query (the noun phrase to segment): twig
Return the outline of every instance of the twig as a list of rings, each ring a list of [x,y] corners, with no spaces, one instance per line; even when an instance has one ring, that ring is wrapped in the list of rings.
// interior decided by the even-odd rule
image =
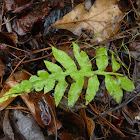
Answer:
[[[23,61],[26,57],[26,55],[16,66],[12,72],[9,77],[11,77],[18,67]]]

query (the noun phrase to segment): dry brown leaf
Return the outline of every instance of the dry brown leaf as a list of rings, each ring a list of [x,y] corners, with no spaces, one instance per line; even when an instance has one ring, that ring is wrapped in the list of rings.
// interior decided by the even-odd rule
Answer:
[[[7,107],[15,98],[15,97],[11,98],[7,99],[9,100],[4,101],[1,103],[0,104],[0,111],[1,111]],[[10,87],[8,85],[4,85],[3,88],[0,93],[0,97],[2,97],[8,90],[9,92]]]
[[[56,23],[52,26],[58,29],[66,29],[70,31],[74,34],[79,36],[85,31],[87,35],[91,35],[96,36],[91,42],[97,41],[100,42],[114,35],[118,30],[120,23],[121,20],[123,16],[123,14],[119,8],[117,2],[117,0],[96,0],[94,4],[89,10],[88,12],[85,7],[85,3],[82,3],[76,6],[71,12],[67,14],[59,20],[55,22]]]
[[[93,137],[93,133],[95,128],[95,124],[93,120],[90,118],[86,116],[86,122],[88,135],[90,139],[90,140],[94,139],[91,137]]]
[[[3,88],[0,93],[0,97],[1,97],[8,91],[9,91],[10,88],[15,86],[17,83],[23,81],[21,80],[29,79],[29,74],[28,76],[25,72],[21,71],[17,71],[19,72],[14,73],[12,76],[7,79],[3,87]],[[0,102],[0,112],[2,110],[10,104],[15,98],[16,97],[14,97],[7,99],[7,100],[2,102],[1,104]]]

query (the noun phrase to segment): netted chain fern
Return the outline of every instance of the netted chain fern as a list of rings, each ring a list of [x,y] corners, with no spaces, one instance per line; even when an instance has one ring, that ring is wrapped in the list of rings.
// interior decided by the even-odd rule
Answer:
[[[99,88],[100,83],[98,79],[98,75],[104,75],[105,77],[105,84],[108,91],[111,96],[112,94],[114,98],[119,103],[123,95],[123,89],[128,91],[132,91],[135,87],[131,80],[121,74],[115,72],[120,69],[120,64],[115,60],[113,52],[112,55],[112,72],[105,72],[105,70],[108,65],[108,57],[107,50],[103,47],[101,46],[97,49],[96,54],[96,63],[98,70],[94,71],[92,71],[92,65],[87,54],[83,51],[80,52],[80,50],[79,46],[75,43],[73,43],[73,48],[74,56],[78,63],[80,67],[80,70],[77,70],[77,67],[74,61],[64,52],[53,47],[52,46],[52,51],[55,58],[65,69],[65,71],[63,71],[61,67],[56,64],[53,63],[45,60],[44,62],[47,68],[51,73],[51,74],[44,70],[40,70],[37,72],[37,76],[35,75],[31,76],[29,80],[25,80],[18,84],[13,88],[10,89],[4,96],[0,98],[0,102],[2,102],[6,100],[11,97],[15,97],[22,94],[31,92],[33,90],[40,91],[44,89],[44,94],[48,93],[50,91],[55,87],[54,92],[54,96],[56,107],[59,103],[63,96],[68,84],[65,80],[66,76],[71,76],[74,80],[75,81],[71,84],[70,89],[68,93],[68,104],[69,106],[73,106],[74,104],[78,99],[83,87],[84,83],[84,77],[89,77],[88,82],[85,99],[86,99],[86,105],[93,100]],[[57,80],[57,85],[56,83]]]

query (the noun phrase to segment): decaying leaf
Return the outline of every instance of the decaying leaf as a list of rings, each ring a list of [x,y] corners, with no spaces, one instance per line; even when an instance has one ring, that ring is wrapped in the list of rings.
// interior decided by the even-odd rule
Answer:
[[[68,131],[70,135],[71,134],[73,138],[72,140],[82,140],[86,138],[84,138],[86,132],[85,123],[83,119],[77,114],[73,112],[69,111],[66,111],[61,113],[61,117],[60,119],[63,125],[63,128],[67,130],[67,133]],[[76,138],[80,136],[80,137],[84,137],[83,138]],[[63,139],[62,137],[62,140],[64,140],[67,138]],[[64,130],[60,129],[63,130],[60,132],[64,133],[62,131]],[[66,140],[70,140],[72,139],[68,139]],[[60,135],[59,137],[61,138]]]
[[[91,137],[93,137],[93,133],[95,128],[95,124],[93,120],[90,118],[86,116],[86,119],[85,117],[86,120],[85,119],[86,123],[87,127],[88,135],[90,139],[90,140],[94,139]]]
[[[15,98],[14,97],[12,98],[7,99],[9,100],[4,101],[1,103],[0,104],[0,111],[1,111],[11,103]],[[4,86],[0,93],[0,97],[1,97],[11,88],[9,86],[5,85]]]
[[[80,111],[80,115],[81,117],[84,121],[86,126],[89,139],[91,140],[95,139],[93,137],[95,126],[95,122],[91,119],[93,118],[88,117],[86,114],[86,113],[85,109],[81,109]]]
[[[85,33],[91,36],[96,36],[95,38],[91,40],[91,42],[96,41],[100,42],[114,35],[118,30],[120,21],[121,21],[123,14],[119,8],[117,2],[117,0],[107,0],[109,1],[101,0],[96,0],[93,6],[89,10],[86,10],[85,3],[82,3],[78,5],[69,13],[64,16],[64,17],[57,21],[56,20],[55,24],[52,26],[58,29],[66,29],[70,31],[74,34],[79,36],[82,34],[83,30],[87,32]]]
[[[25,73],[21,71],[19,71],[17,72],[7,79],[5,83],[1,92],[0,93],[0,97],[1,97],[12,87],[10,86],[15,86],[16,83],[17,85],[17,82],[21,82],[22,80],[29,79],[29,75],[28,75]],[[1,103],[0,104],[0,110],[2,110],[12,102],[15,98],[15,97],[11,98],[7,99],[9,100],[4,101]]]
[[[35,120],[32,116],[33,115],[27,114],[28,115],[23,115],[23,113],[19,110],[13,110],[13,116],[16,121],[15,124],[18,129],[21,133],[27,140],[31,140],[36,139],[45,140],[45,138],[42,132],[43,131],[41,131],[39,126]]]

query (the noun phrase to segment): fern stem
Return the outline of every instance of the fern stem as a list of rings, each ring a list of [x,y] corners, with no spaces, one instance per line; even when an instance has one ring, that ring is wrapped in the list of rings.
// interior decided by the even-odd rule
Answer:
[[[67,71],[62,73],[57,74],[57,73],[50,74],[48,78],[50,79],[54,79],[58,80],[58,81],[62,79],[62,77],[65,77],[69,75],[73,78],[74,77],[85,77],[83,76],[87,77],[91,77],[95,75],[105,75],[103,76],[108,75],[123,76],[123,75],[119,73],[109,72],[100,71],[98,70],[94,71],[86,72],[82,70],[78,70],[80,71],[71,72]]]

